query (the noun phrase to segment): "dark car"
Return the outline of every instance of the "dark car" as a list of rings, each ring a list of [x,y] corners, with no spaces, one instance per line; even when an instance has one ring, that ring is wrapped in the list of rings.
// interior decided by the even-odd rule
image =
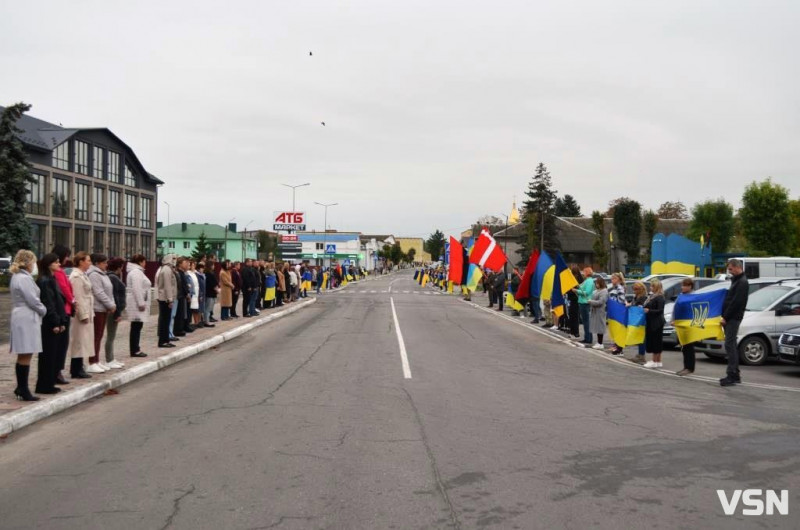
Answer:
[[[784,332],[780,337],[778,343],[778,357],[780,361],[789,364],[800,365],[800,327],[795,327]]]

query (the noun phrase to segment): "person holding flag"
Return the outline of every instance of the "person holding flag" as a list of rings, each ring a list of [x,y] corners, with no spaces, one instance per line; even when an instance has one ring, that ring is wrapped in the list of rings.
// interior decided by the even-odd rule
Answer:
[[[663,330],[665,323],[664,314],[665,299],[663,293],[663,288],[661,282],[657,279],[652,279],[650,285],[651,293],[644,305],[644,310],[646,317],[645,344],[647,353],[652,353],[652,360],[643,365],[647,368],[662,368],[661,356],[663,351]]]
[[[611,280],[612,286],[609,290],[609,299],[623,305],[626,305],[625,290],[625,282],[624,275],[620,272],[616,272],[611,275]],[[611,353],[614,355],[621,355],[625,344],[615,342],[611,349]]]
[[[675,374],[682,376],[690,375],[694,373],[696,364],[695,347],[695,342],[690,342],[686,344],[681,344],[681,349],[683,356],[683,369]],[[681,283],[681,295],[688,295],[694,290],[694,281],[690,278],[684,278]],[[670,325],[674,326],[675,325],[673,312],[673,320]]]
[[[581,320],[584,328],[584,332],[582,344],[587,345],[592,345],[592,333],[590,321],[591,313],[589,302],[592,296],[595,286],[593,275],[593,270],[590,266],[583,269],[584,280],[576,290]]]
[[[578,299],[577,288],[572,288],[567,291],[568,312],[568,318],[569,332],[572,337],[577,339],[580,335],[580,313]],[[570,271],[574,278],[577,286],[578,286],[584,281],[577,264],[573,264],[570,269]]]
[[[590,325],[591,332],[597,335],[597,343],[592,346],[587,345],[585,346],[600,350],[604,349],[603,340],[606,329],[606,309],[608,298],[607,286],[602,276],[594,279],[595,286],[588,304],[591,308]]]
[[[647,295],[646,288],[643,282],[638,281],[634,283],[633,288],[634,297],[633,301],[626,304],[629,307],[643,307],[647,299]],[[645,353],[646,353],[644,341],[641,341],[641,337],[640,335],[638,345],[638,353],[632,361],[638,364],[645,364]]]

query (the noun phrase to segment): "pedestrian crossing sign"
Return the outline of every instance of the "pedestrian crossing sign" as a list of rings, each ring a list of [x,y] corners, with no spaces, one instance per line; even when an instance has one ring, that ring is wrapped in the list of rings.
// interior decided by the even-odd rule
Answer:
[[[335,254],[336,252],[336,245],[334,244],[327,244],[326,247],[325,253],[328,254]]]

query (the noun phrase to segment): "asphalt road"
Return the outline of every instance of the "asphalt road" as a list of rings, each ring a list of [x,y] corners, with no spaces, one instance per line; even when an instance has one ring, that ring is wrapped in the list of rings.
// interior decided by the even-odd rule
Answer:
[[[0,445],[0,528],[210,529],[375,528],[798,528],[798,516],[762,516],[724,515],[716,489],[789,489],[791,515],[796,512],[800,478],[800,393],[744,387],[723,388],[708,382],[667,377],[606,360],[592,352],[570,347],[450,296],[412,293],[421,290],[404,274],[353,286],[353,291],[327,294],[314,306],[181,364],[123,388],[119,395],[100,398],[12,435]],[[405,378],[390,299],[394,301],[412,378]]]

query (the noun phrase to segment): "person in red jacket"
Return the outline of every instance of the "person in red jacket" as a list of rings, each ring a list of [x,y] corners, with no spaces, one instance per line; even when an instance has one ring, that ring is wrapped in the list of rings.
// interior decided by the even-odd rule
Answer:
[[[56,255],[60,264],[60,268],[53,273],[53,275],[65,301],[65,305],[64,309],[67,317],[72,317],[74,310],[74,306],[75,300],[71,284],[64,270],[68,262],[71,252],[69,248],[63,245],[58,244],[53,248],[52,253]],[[55,384],[60,385],[68,384],[62,373],[65,368],[65,364],[69,343],[70,332],[69,334],[70,318],[67,318],[64,332],[57,335],[57,341],[55,365],[57,372]]]

